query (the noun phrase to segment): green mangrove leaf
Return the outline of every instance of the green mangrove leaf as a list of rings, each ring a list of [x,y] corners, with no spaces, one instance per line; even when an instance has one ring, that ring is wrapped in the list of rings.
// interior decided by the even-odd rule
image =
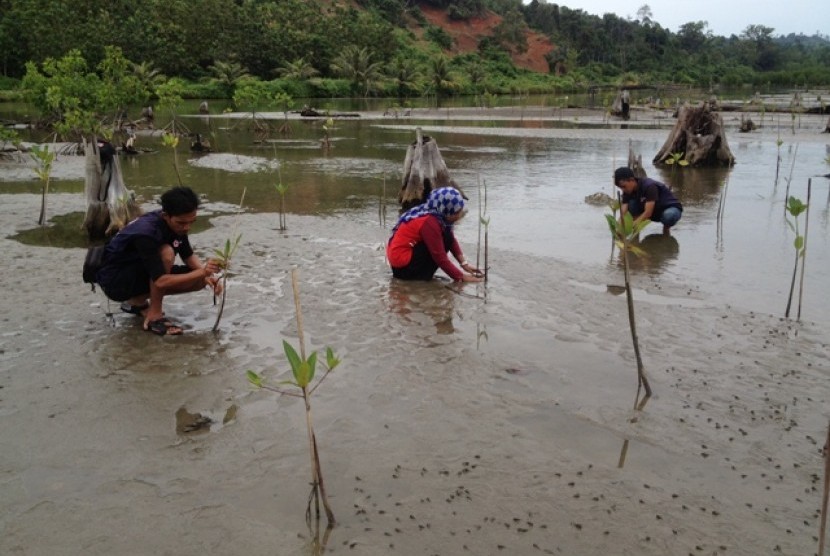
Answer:
[[[339,365],[340,361],[335,355],[333,351],[330,347],[326,347],[326,365],[330,371]]]
[[[633,222],[633,218],[630,212],[626,212],[626,213],[623,217],[623,228],[625,237],[630,237],[633,233],[634,227]]]
[[[262,388],[263,384],[263,378],[259,376],[256,372],[249,370],[246,373],[247,378],[250,383],[259,388]]]
[[[646,252],[644,250],[637,246],[630,244],[629,245],[629,251],[633,253],[635,255],[639,257],[647,256]]]
[[[803,248],[804,244],[804,237],[800,235],[795,238],[794,242],[794,246],[797,251],[799,251]]]
[[[308,361],[301,361],[297,369],[294,373],[295,378],[299,387],[305,389],[311,381],[311,376],[313,372]]]
[[[315,350],[307,359],[306,363],[309,369],[308,374],[308,384],[313,380],[316,370],[317,354]]]
[[[298,376],[297,376],[302,362],[299,356],[295,350],[287,341],[283,340],[284,351],[291,367],[292,372],[296,380],[300,383]]]
[[[634,235],[638,234],[651,222],[648,220],[643,220],[639,222],[634,226]]]
[[[605,216],[610,229],[611,234],[615,236],[618,234],[618,226],[619,222],[613,215],[607,214]]]

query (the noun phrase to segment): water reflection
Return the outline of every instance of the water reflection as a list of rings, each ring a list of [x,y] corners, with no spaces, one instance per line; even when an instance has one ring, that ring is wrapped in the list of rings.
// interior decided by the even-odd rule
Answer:
[[[399,315],[404,324],[410,325],[419,323],[421,316],[425,316],[435,327],[435,332],[440,335],[452,334],[455,330],[453,319],[455,293],[442,285],[441,280],[423,281],[406,281],[392,278],[388,291],[389,308]]]
[[[726,167],[706,168],[682,168],[678,169],[661,167],[657,169],[659,175],[657,179],[670,186],[681,203],[707,206],[718,201],[721,187],[729,176],[731,169]]]
[[[680,248],[679,243],[673,235],[665,235],[661,233],[655,233],[633,241],[632,245],[640,248],[644,253],[639,256],[632,255],[628,257],[629,267],[632,272],[645,272],[651,274],[659,274],[675,261],[679,257]],[[623,263],[619,256],[616,263],[621,267]]]

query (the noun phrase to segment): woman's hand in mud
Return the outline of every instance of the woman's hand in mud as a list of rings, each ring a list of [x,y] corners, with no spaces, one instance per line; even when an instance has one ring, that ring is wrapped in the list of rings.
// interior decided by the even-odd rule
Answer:
[[[471,274],[465,274],[462,274],[462,282],[482,282],[484,277]]]
[[[471,277],[477,278],[477,280],[463,280],[466,281],[477,282],[482,280],[484,276],[484,272],[468,263],[465,263],[460,266],[466,272],[473,276]]]

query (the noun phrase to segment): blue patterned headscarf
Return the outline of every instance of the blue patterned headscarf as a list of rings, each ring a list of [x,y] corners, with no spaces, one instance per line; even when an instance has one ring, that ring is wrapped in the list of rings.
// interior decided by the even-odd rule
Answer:
[[[445,219],[445,218],[461,212],[465,206],[465,202],[460,192],[456,189],[452,187],[443,187],[431,191],[425,203],[412,208],[402,214],[393,229],[393,233],[402,224],[419,217],[429,214],[437,216],[444,227],[451,226]]]

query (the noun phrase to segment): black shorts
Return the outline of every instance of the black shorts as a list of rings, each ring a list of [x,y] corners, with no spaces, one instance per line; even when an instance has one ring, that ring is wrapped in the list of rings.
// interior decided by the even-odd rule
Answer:
[[[143,295],[149,296],[150,288],[150,277],[141,261],[137,262],[120,267],[109,284],[105,286],[101,286],[106,296],[113,301],[125,301]],[[174,265],[171,270],[171,274],[185,274],[192,271],[187,265]]]

